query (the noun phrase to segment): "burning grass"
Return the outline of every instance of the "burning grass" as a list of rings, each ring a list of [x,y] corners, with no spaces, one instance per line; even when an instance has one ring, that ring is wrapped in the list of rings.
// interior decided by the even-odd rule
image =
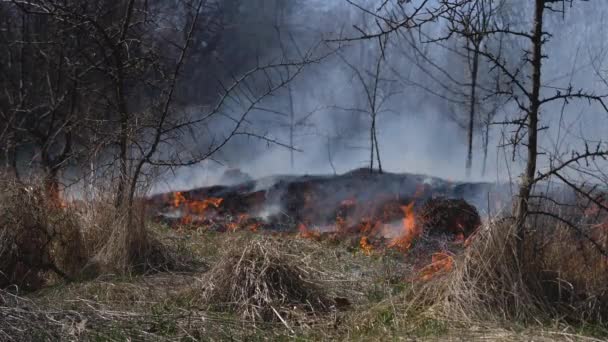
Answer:
[[[241,319],[254,322],[282,322],[286,324],[297,316],[303,317],[325,313],[331,310],[335,303],[324,292],[319,285],[308,279],[310,275],[303,271],[303,264],[292,258],[280,253],[276,245],[267,239],[255,239],[242,248],[238,247],[228,251],[206,277],[206,284],[201,295],[203,302],[220,309],[227,309],[236,313]]]

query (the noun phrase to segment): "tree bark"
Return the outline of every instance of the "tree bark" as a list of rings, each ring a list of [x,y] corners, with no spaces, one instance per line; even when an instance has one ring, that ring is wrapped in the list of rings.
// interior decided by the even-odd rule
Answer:
[[[536,172],[538,151],[537,149],[538,137],[538,128],[540,104],[541,74],[542,68],[543,26],[543,17],[545,6],[545,0],[535,0],[535,10],[534,27],[532,39],[532,56],[531,60],[532,68],[532,91],[530,95],[530,106],[527,115],[527,133],[528,137],[527,146],[527,158],[526,167],[522,178],[515,210],[516,224],[518,243],[518,254],[521,262],[525,257],[524,253],[525,231],[526,220],[529,210],[529,200],[532,189],[534,185],[534,177]]]
[[[120,116],[119,149],[119,177],[115,204],[116,208],[121,207],[124,203],[127,184],[129,178],[128,169],[129,126],[130,117],[124,89],[124,76],[122,52],[122,45],[127,35],[132,16],[134,10],[135,0],[130,0],[127,5],[122,25],[119,41],[112,47],[114,51],[114,61],[116,70],[117,78],[115,82],[116,99]]]

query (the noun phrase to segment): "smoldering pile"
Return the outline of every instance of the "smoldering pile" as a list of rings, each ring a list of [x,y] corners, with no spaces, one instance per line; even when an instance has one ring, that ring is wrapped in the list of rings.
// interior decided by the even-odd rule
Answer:
[[[225,232],[240,230],[282,232],[296,232],[303,236],[314,238],[352,239],[359,243],[376,247],[391,246],[407,249],[419,236],[444,236],[449,240],[462,241],[474,232],[480,224],[480,217],[476,208],[485,204],[500,205],[503,192],[497,185],[486,183],[473,183],[451,182],[436,178],[412,174],[372,173],[367,170],[359,169],[339,176],[275,176],[228,186],[215,186],[180,192],[174,192],[156,195],[148,199],[148,213],[160,220],[176,226]]]

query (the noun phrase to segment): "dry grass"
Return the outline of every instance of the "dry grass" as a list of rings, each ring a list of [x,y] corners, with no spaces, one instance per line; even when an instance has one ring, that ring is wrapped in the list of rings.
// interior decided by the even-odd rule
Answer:
[[[207,274],[201,298],[205,303],[235,312],[241,319],[253,322],[284,322],[285,324],[295,316],[315,315],[328,312],[335,303],[325,294],[319,285],[309,279],[309,274],[303,270],[303,264],[292,258],[285,256],[270,239],[254,239],[243,248],[237,247],[230,250],[223,256],[221,261]]]
[[[407,256],[376,253],[370,256],[345,245],[299,239],[292,236],[261,236],[246,232],[227,234],[203,232],[186,238],[189,247],[202,249],[195,257],[214,266],[211,270],[200,269],[193,273],[175,273],[165,272],[135,276],[103,276],[90,281],[53,287],[28,295],[28,299],[16,297],[12,294],[0,293],[0,314],[11,319],[0,322],[0,341],[5,336],[14,336],[15,341],[29,337],[24,332],[33,332],[43,340],[152,340],[167,341],[190,340],[386,340],[489,340],[504,341],[597,340],[584,335],[602,333],[594,330],[583,330],[556,320],[535,324],[515,319],[514,310],[505,309],[517,295],[504,290],[507,280],[497,280],[496,274],[513,271],[508,264],[493,268],[477,261],[480,252],[471,251],[457,258],[454,272],[434,278],[429,282],[412,281]],[[495,250],[502,237],[491,234],[492,230],[509,221],[501,221],[481,233],[471,247],[487,246],[485,253],[497,253],[492,262],[509,250],[508,245],[501,251]],[[526,314],[542,320],[549,315],[539,309],[544,303],[538,303]],[[159,228],[160,236],[175,242],[176,232]],[[457,286],[457,278],[464,279],[471,287]],[[338,298],[349,303],[337,309]],[[533,289],[524,286],[521,290],[534,295]],[[524,303],[519,303],[521,311],[530,308]]]
[[[67,279],[74,279],[88,258],[83,245],[83,241],[77,218],[74,213],[50,202],[39,188],[23,186],[10,182],[1,182],[0,187],[0,248],[0,288],[9,285],[15,285],[24,289],[34,289],[43,285],[48,279],[50,274]]]
[[[454,270],[447,275],[424,285],[408,298],[409,313],[418,310],[428,317],[465,326],[484,324],[504,325],[515,322],[526,325],[553,324],[583,326],[591,325],[601,327],[606,323],[608,299],[607,293],[608,279],[604,257],[590,244],[574,234],[571,229],[550,220],[535,221],[538,228],[528,230],[525,248],[525,260],[519,261],[516,251],[517,240],[512,219],[502,219],[486,223],[474,238],[464,254],[457,259]],[[555,225],[541,231],[541,227],[546,228],[549,223]]]
[[[303,285],[309,302],[313,303],[314,298],[325,300],[332,306],[339,297],[343,302],[350,301],[350,305],[338,308],[325,306],[311,310],[309,304],[300,296],[296,298],[298,309],[293,309],[293,293],[286,289],[278,300],[272,303],[285,321],[273,317],[268,321],[246,319],[228,302],[213,301],[212,309],[202,299],[202,293],[212,273],[202,269],[192,273],[172,273],[166,272],[129,277],[119,276],[107,276],[88,281],[49,288],[10,302],[0,303],[0,315],[12,315],[12,322],[0,322],[0,334],[19,336],[16,331],[34,331],[49,340],[153,340],[166,341],[189,340],[269,340],[299,337],[304,339],[325,340],[339,337],[340,318],[353,310],[360,310],[370,303],[369,294],[385,281],[384,276],[394,264],[387,264],[380,258],[370,258],[361,253],[349,251],[341,246],[288,237],[253,236],[250,232],[231,234],[208,233],[190,237],[188,243],[202,247],[212,243],[217,248],[215,252],[205,250],[199,260],[222,265],[229,245],[234,249],[232,255],[242,255],[243,250],[255,242],[265,246],[264,253],[278,255],[280,260],[269,257],[272,262],[289,268],[288,273],[295,268],[299,278],[289,280]],[[171,236],[174,232],[157,229]],[[30,318],[34,312],[37,318]]]
[[[77,201],[70,203],[61,203],[47,196],[37,181],[28,184],[5,178],[0,184],[0,289],[13,285],[20,290],[35,290],[57,282],[96,277],[100,275],[151,272],[162,270],[177,270],[189,267],[190,260],[184,257],[174,248],[163,243],[146,227],[143,208],[135,207],[130,212],[118,210],[113,206],[110,196],[100,197],[93,201]]]
[[[454,270],[436,285],[436,293],[428,296],[437,300],[435,310],[446,318],[472,322],[486,321],[525,320],[541,317],[545,309],[538,295],[528,286],[536,274],[526,274],[523,268],[528,265],[521,265],[517,258],[517,239],[515,235],[515,226],[510,219],[488,222],[478,233],[465,253],[458,261]]]
[[[243,232],[236,234],[220,234],[209,232],[184,236],[185,232],[155,229],[146,226],[145,217],[118,213],[107,198],[65,207],[50,205],[40,190],[6,182],[0,199],[0,287],[12,284],[31,290],[54,283],[59,285],[22,297],[0,290],[0,317],[9,317],[0,321],[0,340],[22,340],[34,337],[43,340],[139,340],[272,339],[379,340],[385,338],[440,340],[463,339],[516,340],[586,340],[581,332],[605,336],[608,314],[608,263],[580,234],[558,222],[548,219],[531,221],[527,237],[525,260],[518,260],[513,222],[507,218],[486,222],[462,254],[454,256],[454,269],[450,272],[422,282],[414,273],[414,255],[391,255],[391,251],[375,252],[368,257],[354,243],[304,240],[289,236],[273,236]],[[85,276],[90,280],[62,285],[61,278],[81,278]],[[208,272],[205,267],[191,268],[195,263],[214,265]],[[184,253],[181,244],[187,244],[189,252]],[[168,270],[190,270],[177,274]]]

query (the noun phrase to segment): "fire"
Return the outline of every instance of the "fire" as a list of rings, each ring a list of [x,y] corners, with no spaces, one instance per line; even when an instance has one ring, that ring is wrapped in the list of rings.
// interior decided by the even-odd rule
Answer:
[[[252,232],[256,233],[261,226],[262,226],[261,223],[260,223],[255,222],[250,224],[246,227]]]
[[[446,252],[440,252],[432,255],[432,262],[421,270],[420,275],[420,280],[427,281],[439,274],[449,272],[453,269],[453,257]]]
[[[173,195],[173,201],[172,201],[174,209],[175,208],[179,208],[181,204],[187,202],[187,201],[182,193],[183,192],[175,192]]]
[[[421,232],[416,222],[414,210],[414,201],[409,204],[401,207],[404,213],[404,217],[402,222],[403,228],[402,234],[392,240],[389,244],[388,248],[396,248],[402,251],[406,251],[410,249],[414,239],[419,236]]]
[[[376,225],[372,223],[372,221],[366,218],[362,220],[361,225],[359,231],[362,233],[368,233],[372,232],[375,226]]]
[[[314,239],[319,239],[320,237],[320,232],[315,230],[309,230],[307,226],[303,223],[300,223],[298,227],[299,235],[299,236],[303,238]]]
[[[182,192],[174,192],[172,200],[172,204],[173,208],[177,209],[181,209],[183,211],[182,224],[189,224],[193,222],[195,218],[194,215],[198,218],[204,217],[209,207],[219,208],[223,201],[223,198],[215,198],[211,197],[203,200],[190,200],[185,197]]]
[[[456,235],[454,239],[454,243],[459,244],[465,244],[466,240],[467,240],[464,233],[464,228],[461,222],[457,224],[458,228],[458,229],[454,230],[457,231]]]
[[[369,256],[371,255],[373,250],[373,246],[370,243],[368,237],[364,236],[360,238],[360,247],[367,256]]]
[[[260,225],[260,223],[256,223],[256,222],[248,224],[247,221],[249,220],[250,216],[247,214],[239,214],[236,219],[232,221],[227,223],[226,225],[229,231],[235,232],[241,228],[246,228],[253,232],[256,232]]]

